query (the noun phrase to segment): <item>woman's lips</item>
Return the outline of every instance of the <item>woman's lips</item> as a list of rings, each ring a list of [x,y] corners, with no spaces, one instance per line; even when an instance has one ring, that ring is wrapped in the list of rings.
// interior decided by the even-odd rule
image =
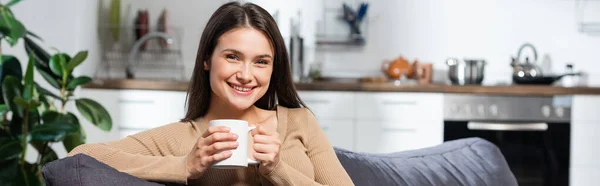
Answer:
[[[240,86],[229,83],[228,83],[234,93],[235,94],[241,96],[247,96],[251,95],[255,87],[248,87]]]

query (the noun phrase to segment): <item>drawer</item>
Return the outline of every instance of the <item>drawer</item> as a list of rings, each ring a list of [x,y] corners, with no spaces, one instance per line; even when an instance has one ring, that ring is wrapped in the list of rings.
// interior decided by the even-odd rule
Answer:
[[[313,112],[317,118],[329,119],[333,119],[354,118],[355,114],[355,93],[351,92],[344,92],[322,91],[299,91],[299,95],[308,108],[313,111]]]
[[[600,106],[600,96],[582,95],[577,95],[573,97],[572,107],[571,112],[572,112],[571,116],[573,121],[599,121],[596,123],[600,123],[600,115],[597,110]]]
[[[581,165],[584,166],[594,165],[600,167],[600,163],[597,158],[600,157],[600,146],[597,144],[600,140],[600,135],[597,134],[597,131],[600,131],[600,124],[596,123],[588,122],[583,123],[577,121],[572,124],[571,129],[571,164],[575,166]]]
[[[429,147],[441,144],[443,141],[443,124],[436,125],[432,123],[427,125],[400,125],[392,121],[371,121],[357,120],[356,139],[356,150],[361,152],[380,153],[388,153],[419,149]]]
[[[327,136],[332,146],[343,148],[349,150],[354,150],[354,140],[355,128],[354,121],[350,119],[336,119],[334,120],[330,119],[322,119],[318,121],[320,126]]]
[[[185,93],[180,92],[158,91],[147,91],[129,90],[127,91],[122,91],[117,100],[119,112],[121,117],[118,122],[120,127],[127,128],[134,128],[145,129],[157,127],[178,121],[184,117]]]
[[[439,119],[443,119],[443,94],[425,93],[361,93],[357,95],[357,115],[358,119],[396,120],[406,120],[409,122],[424,120],[434,118]]]

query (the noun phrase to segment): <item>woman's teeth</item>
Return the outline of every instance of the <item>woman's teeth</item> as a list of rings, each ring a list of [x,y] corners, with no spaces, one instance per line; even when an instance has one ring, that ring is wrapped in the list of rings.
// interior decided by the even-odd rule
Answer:
[[[242,92],[246,92],[251,90],[251,88],[242,87],[234,85],[232,85],[230,86],[237,90]]]

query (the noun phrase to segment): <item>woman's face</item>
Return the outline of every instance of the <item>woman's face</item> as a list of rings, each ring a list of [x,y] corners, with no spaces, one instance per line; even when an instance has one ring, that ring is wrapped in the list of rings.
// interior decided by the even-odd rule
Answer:
[[[269,86],[271,75],[273,70],[274,54],[272,47],[267,37],[261,32],[255,29],[246,27],[241,27],[229,31],[220,36],[218,43],[211,57],[210,66],[205,62],[204,70],[209,70],[210,84],[212,91],[214,101],[219,101],[219,104],[228,104],[236,109],[241,110],[247,109],[265,94]]]

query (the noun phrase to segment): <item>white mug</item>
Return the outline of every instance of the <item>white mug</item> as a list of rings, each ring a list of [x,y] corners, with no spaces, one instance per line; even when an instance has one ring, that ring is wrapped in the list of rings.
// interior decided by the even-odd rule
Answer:
[[[248,141],[248,133],[256,127],[248,127],[248,122],[243,120],[225,119],[220,119],[218,120],[212,120],[209,122],[209,126],[225,126],[231,128],[230,133],[234,133],[238,135],[238,140],[237,138],[238,146],[236,149],[231,150],[232,154],[229,158],[225,159],[213,164],[212,168],[227,169],[244,168],[250,165],[254,164],[258,164],[258,161],[249,158],[248,155],[249,142]]]

